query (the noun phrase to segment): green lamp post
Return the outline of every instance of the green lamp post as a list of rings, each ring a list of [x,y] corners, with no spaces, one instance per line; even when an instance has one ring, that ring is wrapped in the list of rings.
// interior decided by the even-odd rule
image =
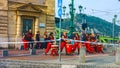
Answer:
[[[71,19],[70,28],[70,34],[72,34],[74,30],[74,15],[75,11],[74,4],[74,0],[71,0],[71,4],[69,4],[70,12]]]
[[[114,15],[113,22],[113,43],[114,47],[113,51],[115,54],[116,49],[115,42],[114,38],[115,40],[115,25],[117,17],[117,15]]]
[[[115,37],[115,26],[117,15],[114,15],[113,22],[113,41]],[[115,43],[114,40],[113,43]]]

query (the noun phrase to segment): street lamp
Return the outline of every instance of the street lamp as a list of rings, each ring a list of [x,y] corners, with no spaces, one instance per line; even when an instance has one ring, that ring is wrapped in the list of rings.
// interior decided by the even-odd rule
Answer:
[[[81,14],[82,12],[83,9],[84,11],[83,6],[79,5],[81,6],[78,6],[80,14],[81,20],[82,18],[82,29],[80,30],[84,30],[86,33],[85,28],[87,28],[87,25],[85,17],[86,15],[85,14]]]
[[[80,14],[81,12],[83,8],[84,7],[80,5],[78,8],[79,8]]]
[[[114,33],[115,31],[115,26],[117,15],[114,15],[113,22],[113,40],[115,37]]]
[[[70,34],[72,34],[74,30],[74,23],[73,25],[74,21],[74,15],[75,11],[74,4],[74,0],[71,0],[71,3],[69,4],[70,12],[71,19],[70,28]]]
[[[66,6],[63,6],[63,16],[65,17]]]
[[[63,21],[65,25],[65,18],[66,12],[65,14],[66,8],[66,6],[63,6]],[[66,28],[66,25],[65,26]]]
[[[113,39],[114,49],[114,53],[116,49],[115,44],[115,39],[114,41],[115,37],[115,25],[117,17],[117,15],[114,15],[113,22]]]

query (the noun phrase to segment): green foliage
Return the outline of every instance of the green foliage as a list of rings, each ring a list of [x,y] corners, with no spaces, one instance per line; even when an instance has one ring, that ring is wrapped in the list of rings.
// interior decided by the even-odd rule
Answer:
[[[60,31],[59,33],[59,28],[56,27],[55,32],[56,37],[58,40],[59,36]],[[65,32],[69,33],[69,31],[64,29],[61,29],[61,33]]]

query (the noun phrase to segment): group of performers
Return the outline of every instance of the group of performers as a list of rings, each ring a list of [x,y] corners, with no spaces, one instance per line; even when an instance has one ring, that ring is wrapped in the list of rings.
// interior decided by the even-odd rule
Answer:
[[[86,47],[86,52],[89,53],[103,53],[103,46],[99,44],[100,45],[92,43],[94,42],[98,42],[98,37],[100,36],[96,35],[95,37],[95,34],[89,34],[81,33],[81,35],[77,34],[79,33],[74,33],[71,38],[72,38],[72,42],[70,38],[69,40],[69,37],[68,37],[66,32],[63,32],[62,36],[61,37],[62,39],[61,40],[60,51],[62,52],[65,47],[66,53],[67,54],[75,53],[76,49],[78,54],[79,54],[80,50],[80,49],[82,46]],[[42,46],[46,47],[45,48],[45,54],[49,54],[47,53],[51,51],[52,56],[54,54],[58,55],[58,46],[57,46],[55,41],[52,40],[56,40],[54,38],[54,33],[52,32],[50,32],[49,36],[46,31],[44,34],[44,42],[45,40],[44,44],[40,44],[40,33],[41,32],[37,31],[36,37],[35,37],[37,42],[36,43],[36,47],[37,45]],[[30,30],[27,32],[26,33],[23,38],[24,45],[24,49],[27,50],[30,48],[30,49],[34,48],[33,44],[34,40],[33,39],[33,35],[31,30]],[[72,43],[73,42],[75,43]]]
[[[86,47],[86,52],[89,53],[103,53],[103,46],[102,45],[93,43],[93,42],[97,42],[98,41],[98,37],[96,34],[96,36],[93,34],[88,34],[82,33],[80,37],[78,33],[74,33],[72,36],[74,37],[72,39],[74,40],[74,44],[72,44],[68,37],[66,32],[63,32],[62,37],[60,48],[61,48],[60,51],[62,52],[65,47],[66,53],[66,54],[70,54],[75,52],[77,48],[78,53],[79,55],[80,49],[82,46]],[[54,48],[51,46],[56,44],[53,42],[49,42],[48,41],[47,46],[45,50],[45,54],[49,54],[47,53],[49,52],[51,48]],[[50,33],[49,37],[49,41],[50,39],[51,41],[55,39],[54,38],[53,35],[54,37],[53,33]],[[57,52],[55,51],[54,51],[55,53]]]
[[[35,48],[33,44],[34,44],[34,39],[33,38],[34,36],[31,29],[27,32],[26,32],[24,36],[22,38],[24,39],[22,39],[24,43],[24,50],[32,49]],[[35,39],[37,42],[36,43],[36,47],[39,47],[40,45],[39,40],[40,42],[40,33],[41,32],[37,31]]]

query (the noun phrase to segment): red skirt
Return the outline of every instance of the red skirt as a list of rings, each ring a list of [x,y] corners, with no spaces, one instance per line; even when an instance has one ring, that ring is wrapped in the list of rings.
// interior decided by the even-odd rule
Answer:
[[[61,44],[61,53],[63,49],[66,45],[66,42],[62,41]]]
[[[27,44],[28,41],[27,40],[23,40],[24,44],[24,50],[27,50],[28,48],[28,42]]]

